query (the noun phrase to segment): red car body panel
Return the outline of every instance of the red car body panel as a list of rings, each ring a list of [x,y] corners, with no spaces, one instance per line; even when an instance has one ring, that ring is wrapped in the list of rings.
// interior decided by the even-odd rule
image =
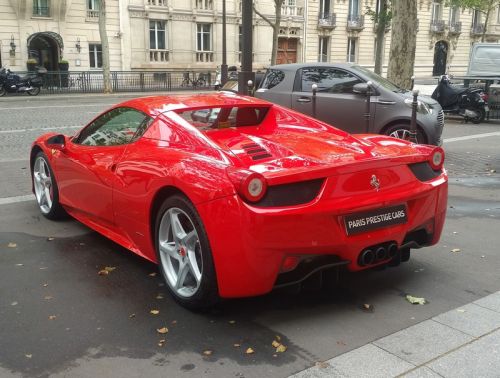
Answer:
[[[157,195],[166,190],[174,190],[183,194],[193,203],[201,218],[209,240],[215,265],[219,294],[223,297],[251,296],[269,292],[274,285],[286,256],[335,255],[348,262],[348,268],[353,271],[367,268],[358,264],[357,257],[365,247],[391,241],[401,246],[410,231],[424,227],[432,238],[427,245],[438,243],[445,219],[447,199],[447,176],[444,170],[433,179],[423,182],[417,180],[408,165],[427,161],[434,148],[378,135],[351,135],[295,112],[257,99],[229,94],[208,95],[140,98],[118,105],[137,109],[155,119],[141,138],[133,143],[115,146],[82,146],[69,141],[63,150],[52,149],[45,143],[54,133],[47,134],[35,140],[33,152],[42,149],[50,160],[59,188],[61,203],[72,216],[111,239],[149,260],[156,262],[153,224]],[[319,179],[323,180],[318,194],[310,202],[289,206],[263,207],[246,202],[239,196],[227,173],[230,166],[258,172],[265,177],[269,186]],[[266,118],[257,126],[202,131],[179,120],[178,111],[205,108],[215,106],[260,106],[269,108]],[[344,223],[345,215],[391,206],[405,205],[408,222],[348,236]],[[257,161],[251,158],[247,145],[255,146],[267,156]],[[380,189],[375,191],[369,181],[374,174],[379,179]]]

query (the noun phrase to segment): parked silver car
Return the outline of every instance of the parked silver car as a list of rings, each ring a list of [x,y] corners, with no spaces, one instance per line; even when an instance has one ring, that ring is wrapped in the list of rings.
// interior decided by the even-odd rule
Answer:
[[[336,127],[351,133],[378,133],[408,139],[411,116],[412,93],[398,87],[386,79],[361,66],[353,64],[315,63],[301,63],[299,64],[286,64],[273,66],[268,69],[256,92],[255,96],[293,109],[315,117]],[[441,137],[444,124],[444,117],[442,109],[438,102],[427,96],[418,96],[417,137],[419,142],[436,145],[442,145]],[[370,126],[366,122],[366,95],[353,87],[357,84],[367,82],[372,81],[372,94],[370,104]],[[316,105],[316,115],[313,114],[312,84],[317,84]]]

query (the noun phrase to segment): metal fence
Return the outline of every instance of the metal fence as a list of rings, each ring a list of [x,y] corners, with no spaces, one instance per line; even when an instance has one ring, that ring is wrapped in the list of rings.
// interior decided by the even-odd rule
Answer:
[[[168,91],[191,90],[206,90],[213,89],[213,81],[215,81],[215,74],[210,72],[187,71],[181,72],[124,71],[111,71],[111,84],[113,92],[137,92]],[[42,92],[47,93],[103,93],[103,75],[102,71],[50,71],[39,75],[42,77]]]

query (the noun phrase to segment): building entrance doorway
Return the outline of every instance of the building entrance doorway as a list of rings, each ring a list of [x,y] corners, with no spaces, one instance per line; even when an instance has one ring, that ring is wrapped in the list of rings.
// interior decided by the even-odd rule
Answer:
[[[278,37],[278,49],[277,53],[276,64],[297,63],[297,54],[298,38],[290,38]]]
[[[59,34],[51,32],[39,32],[41,33],[36,33],[30,36],[27,41],[29,59],[30,58],[37,60],[37,66],[44,67],[49,71],[54,71],[58,70],[58,62],[62,56],[63,44],[63,40]]]
[[[435,44],[434,53],[434,57],[433,76],[438,76],[446,74],[446,68],[448,48],[448,43],[444,41],[439,41]]]

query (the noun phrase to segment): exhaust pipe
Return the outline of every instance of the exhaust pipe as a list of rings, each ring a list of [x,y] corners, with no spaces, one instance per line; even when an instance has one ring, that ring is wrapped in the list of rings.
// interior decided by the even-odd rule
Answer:
[[[396,243],[391,243],[388,247],[387,249],[388,253],[388,257],[390,258],[394,258],[398,252],[398,248]]]
[[[372,249],[367,249],[363,251],[362,251],[359,257],[359,265],[364,266],[373,264],[373,263],[375,260],[375,254]]]
[[[377,248],[375,254],[377,262],[378,261],[380,261],[386,259],[387,255],[387,252],[385,248],[381,246]]]

